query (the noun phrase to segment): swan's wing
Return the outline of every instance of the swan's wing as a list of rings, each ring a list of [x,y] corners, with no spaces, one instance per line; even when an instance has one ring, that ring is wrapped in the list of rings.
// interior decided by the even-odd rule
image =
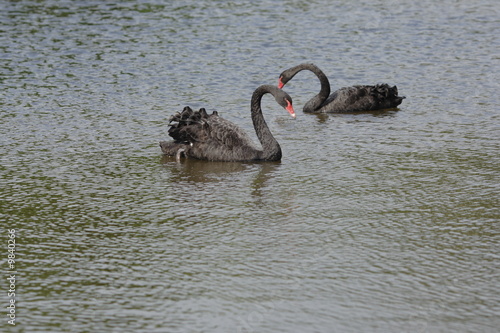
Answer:
[[[371,86],[367,86],[355,85],[357,86],[344,87],[337,90],[332,93],[325,101],[325,105],[337,100],[337,103],[341,101],[346,104],[352,104],[361,99],[366,98],[370,96],[369,87]]]
[[[219,144],[227,147],[231,149],[236,148],[234,147],[249,146],[253,147],[255,146],[252,141],[248,134],[239,127],[233,123],[227,120],[216,115],[210,115],[206,123],[206,127],[207,131],[205,132],[207,140],[215,140]]]
[[[322,106],[324,106],[330,104],[333,100],[337,98],[339,90],[344,89],[342,88],[330,94],[330,96],[323,102]]]
[[[180,113],[178,113],[171,117],[170,124],[169,135],[177,142],[182,142],[192,144],[202,144],[224,147],[231,149],[235,147],[248,146],[254,147],[252,140],[243,130],[233,123],[218,116],[217,111],[210,115],[206,113],[205,109],[201,109],[196,112],[187,107]]]
[[[396,86],[391,87],[387,84],[379,84],[375,85],[358,85],[341,88],[331,94],[323,104],[321,108],[328,110],[325,112],[349,112],[366,111],[394,107],[400,104],[403,97],[397,96],[398,92]]]

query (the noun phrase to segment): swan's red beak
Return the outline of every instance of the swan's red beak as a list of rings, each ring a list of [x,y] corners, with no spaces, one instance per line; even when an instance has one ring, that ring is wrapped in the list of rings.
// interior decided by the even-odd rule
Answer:
[[[281,89],[283,88],[284,84],[282,82],[282,77],[280,77],[278,81],[278,88]]]
[[[288,100],[286,100],[287,104],[286,110],[290,113],[291,116],[294,120],[296,117],[296,115],[292,105],[290,101]]]

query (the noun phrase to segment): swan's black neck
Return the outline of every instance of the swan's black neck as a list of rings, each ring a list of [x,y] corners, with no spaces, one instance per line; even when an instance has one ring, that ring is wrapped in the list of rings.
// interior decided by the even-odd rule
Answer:
[[[293,76],[294,75],[303,70],[309,70],[315,74],[318,78],[320,82],[321,86],[320,92],[306,103],[304,106],[303,111],[307,113],[314,112],[320,108],[325,100],[329,97],[330,93],[330,86],[329,81],[325,74],[314,64],[300,64],[292,69]]]
[[[274,97],[279,89],[270,85],[263,85],[256,89],[253,94],[251,100],[251,116],[256,133],[263,149],[261,159],[271,161],[277,161],[281,159],[282,155],[281,147],[272,134],[262,114],[261,102],[262,98],[266,93],[271,93]]]

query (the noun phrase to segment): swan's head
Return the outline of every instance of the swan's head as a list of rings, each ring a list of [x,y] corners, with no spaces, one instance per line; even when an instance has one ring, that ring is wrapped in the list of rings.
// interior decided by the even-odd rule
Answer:
[[[287,82],[293,78],[294,74],[291,73],[290,70],[286,70],[280,74],[278,81],[278,88],[281,89],[284,87]]]
[[[280,75],[278,82],[278,88],[280,89],[284,88],[283,87],[286,83],[287,82],[283,82],[283,75],[284,74]]]
[[[286,84],[289,81],[299,72],[303,70],[309,70],[315,73],[320,72],[322,73],[320,69],[315,65],[311,63],[304,63],[290,68],[282,72],[279,77],[278,84],[278,88],[282,89]]]
[[[280,75],[278,81],[278,88],[281,89],[285,86],[285,84],[289,81],[294,77],[296,73],[294,70],[296,68],[290,68],[290,69],[283,71]]]
[[[279,104],[288,111],[292,118],[296,119],[296,115],[295,112],[293,108],[293,102],[291,97],[285,92],[281,90],[279,94],[277,94],[276,99],[277,103]]]

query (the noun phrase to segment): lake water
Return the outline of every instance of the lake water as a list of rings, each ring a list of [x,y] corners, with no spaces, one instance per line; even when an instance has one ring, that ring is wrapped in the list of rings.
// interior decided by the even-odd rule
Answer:
[[[500,45],[500,4],[495,0],[393,1],[312,0],[264,1],[122,1],[118,4],[104,1],[25,1],[4,1],[0,13],[0,148],[1,170],[2,298],[1,331],[22,332],[497,332],[500,322],[500,115],[499,111]],[[219,163],[163,158],[157,142],[167,139],[167,118],[187,105],[216,111],[255,136],[249,115],[251,94],[260,84],[276,84],[282,70],[303,62],[313,62],[326,72],[334,89],[347,85],[386,82],[397,85],[401,95],[408,96],[397,110],[351,115],[314,115],[301,113],[303,104],[319,90],[319,82],[310,72],[301,72],[284,89],[293,97],[297,116],[295,121],[269,97],[263,99],[264,114],[284,153],[281,163]],[[8,291],[7,242],[10,228],[16,234],[16,326],[8,324]]]

